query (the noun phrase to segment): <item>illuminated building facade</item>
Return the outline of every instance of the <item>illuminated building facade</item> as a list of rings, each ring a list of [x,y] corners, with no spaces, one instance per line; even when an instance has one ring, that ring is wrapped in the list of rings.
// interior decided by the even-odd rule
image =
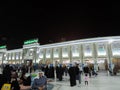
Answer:
[[[91,65],[94,64],[99,64],[99,68],[102,69],[106,69],[110,64],[111,66],[116,65],[120,68],[120,36],[112,36],[110,37],[103,37],[84,39],[76,40],[57,43],[42,45],[41,46],[38,42],[38,39],[30,40],[24,42],[23,48],[19,49],[9,50],[7,50],[5,46],[1,46],[0,49],[0,64],[4,63],[15,64],[19,63],[20,64],[26,62],[24,61],[29,59],[32,60],[33,63],[54,63],[52,64],[58,63],[62,63],[67,64],[75,62],[79,63],[83,65],[87,64]]]

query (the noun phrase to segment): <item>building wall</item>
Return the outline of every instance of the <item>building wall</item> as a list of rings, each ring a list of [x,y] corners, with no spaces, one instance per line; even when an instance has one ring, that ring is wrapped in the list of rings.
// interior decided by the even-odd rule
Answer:
[[[58,43],[49,44],[45,45],[37,45],[39,44],[29,45],[24,47],[20,49],[10,50],[9,50],[5,52],[1,51],[1,57],[0,62],[3,63],[14,63],[12,64],[21,63],[19,64],[24,63],[24,60],[28,58],[33,60],[33,63],[47,63],[47,64],[51,63],[55,64],[56,62],[59,63],[65,63],[65,64],[77,62],[77,63],[86,64],[86,63],[89,64],[89,63],[93,64],[97,64],[98,62],[102,62],[105,60],[107,63],[112,65],[113,58],[115,64],[115,59],[116,57],[118,61],[120,57],[120,37],[118,36],[111,37],[113,36],[110,37],[101,37],[97,38],[83,39],[79,40],[69,41]],[[5,55],[2,54],[4,53]]]

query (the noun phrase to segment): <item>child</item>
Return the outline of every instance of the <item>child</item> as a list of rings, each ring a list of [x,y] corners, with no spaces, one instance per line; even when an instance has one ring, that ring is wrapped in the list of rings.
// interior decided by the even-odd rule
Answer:
[[[85,74],[85,85],[88,85],[88,78],[89,80],[88,74]]]

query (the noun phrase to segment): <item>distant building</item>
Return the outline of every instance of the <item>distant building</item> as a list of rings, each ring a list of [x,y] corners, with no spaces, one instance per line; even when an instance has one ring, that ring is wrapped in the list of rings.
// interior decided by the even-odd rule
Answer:
[[[100,69],[106,69],[113,64],[118,65],[119,68],[120,66],[120,36],[111,36],[109,37],[103,37],[93,38],[83,39],[71,41],[66,41],[58,43],[48,44],[44,45],[40,45],[38,42],[38,40],[29,40],[24,42],[23,48],[11,50],[7,50],[6,48],[1,48],[0,51],[0,64],[4,63],[15,64],[20,63],[18,64],[25,63],[25,60],[32,60],[33,63],[51,63],[55,64],[56,62],[58,63],[62,63],[67,64],[77,62],[75,63],[79,63],[83,65],[94,65],[98,64]]]

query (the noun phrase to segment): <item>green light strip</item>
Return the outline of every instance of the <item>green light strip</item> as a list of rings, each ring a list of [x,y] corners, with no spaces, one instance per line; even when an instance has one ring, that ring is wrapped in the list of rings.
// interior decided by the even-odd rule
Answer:
[[[5,49],[6,47],[6,45],[2,46],[0,46],[0,49]]]
[[[24,42],[24,45],[28,44],[37,43],[38,41],[38,39],[34,39],[32,40],[28,40]]]

